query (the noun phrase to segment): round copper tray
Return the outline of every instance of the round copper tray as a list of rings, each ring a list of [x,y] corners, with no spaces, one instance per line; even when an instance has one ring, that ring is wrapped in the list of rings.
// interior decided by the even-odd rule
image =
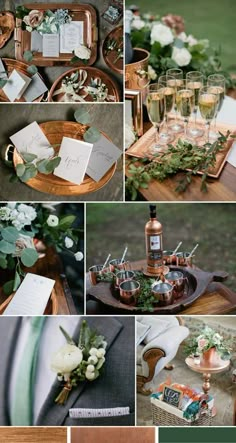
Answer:
[[[15,26],[15,22],[14,15],[10,12],[0,12],[0,27],[2,28],[3,34],[0,35],[0,48],[2,48],[10,38],[12,33],[14,30]]]
[[[50,90],[48,100],[50,102],[60,102],[63,96],[63,93],[57,95],[53,97],[53,93],[57,90],[61,88],[62,81],[65,77],[82,69],[86,71],[88,75],[85,83],[86,87],[90,82],[90,79],[98,77],[107,85],[108,91],[108,95],[114,96],[114,102],[119,102],[120,98],[118,89],[115,83],[107,74],[100,70],[96,68],[88,67],[78,67],[65,72],[54,82]],[[84,100],[87,102],[93,102],[92,96],[88,95]],[[111,102],[111,100],[106,100],[106,102]]]
[[[123,74],[123,58],[121,58],[115,62],[115,61],[117,57],[117,52],[115,51],[111,51],[106,54],[105,48],[108,41],[108,40],[115,39],[116,41],[120,38],[123,38],[123,26],[119,26],[119,27],[114,28],[106,37],[103,43],[102,50],[103,57],[105,62],[109,68],[118,73]]]
[[[22,62],[12,59],[3,58],[2,60],[7,73],[10,74],[15,69],[16,69],[21,72],[25,75],[29,77],[30,77],[29,73],[27,71],[28,66],[26,63]],[[4,93],[2,89],[0,89],[0,102],[9,102],[9,100]],[[37,98],[34,102],[41,102],[44,96],[44,94],[41,95],[41,96]],[[15,104],[17,102],[26,102],[24,98],[22,97],[21,99],[17,100],[15,100]],[[40,74],[39,74],[42,80],[43,80]]]
[[[52,174],[48,175],[38,173],[37,176],[31,179],[27,183],[28,186],[41,192],[56,195],[82,195],[94,192],[106,185],[112,178],[115,172],[117,163],[114,163],[100,181],[96,182],[93,179],[86,175],[84,181],[79,185],[70,182],[62,179]],[[46,122],[39,125],[52,145],[59,145],[55,147],[55,151],[58,153],[63,136],[79,140],[83,140],[83,134],[86,128],[85,126],[79,123],[63,121],[49,121],[51,122]],[[22,158],[16,149],[14,151],[13,158],[14,166],[23,162]],[[101,131],[104,136],[110,140],[108,136]]]
[[[57,315],[58,313],[58,303],[55,291],[53,288],[51,295],[44,312],[44,315]],[[0,315],[2,315],[7,307],[14,296],[14,294],[11,294],[0,306]]]

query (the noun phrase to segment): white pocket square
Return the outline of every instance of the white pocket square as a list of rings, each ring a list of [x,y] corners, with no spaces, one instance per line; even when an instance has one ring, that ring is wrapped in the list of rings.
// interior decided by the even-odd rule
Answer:
[[[69,410],[69,414],[70,418],[84,418],[105,417],[112,417],[126,415],[130,414],[130,408],[128,407],[117,407],[115,408],[103,408],[99,409],[85,408],[72,408]]]

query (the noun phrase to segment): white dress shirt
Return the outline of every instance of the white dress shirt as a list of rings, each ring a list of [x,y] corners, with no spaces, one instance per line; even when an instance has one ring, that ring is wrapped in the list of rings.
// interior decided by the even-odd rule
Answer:
[[[34,392],[33,419],[33,424],[35,424],[40,412],[41,408],[45,401],[56,378],[56,373],[50,369],[52,355],[66,343],[66,339],[58,327],[61,326],[72,336],[79,323],[81,318],[78,316],[67,316],[59,317],[47,317],[44,324],[40,342]],[[30,331],[30,317],[24,317],[21,322],[21,326],[17,340],[12,364],[9,389],[9,405],[11,410],[18,370],[24,351]]]

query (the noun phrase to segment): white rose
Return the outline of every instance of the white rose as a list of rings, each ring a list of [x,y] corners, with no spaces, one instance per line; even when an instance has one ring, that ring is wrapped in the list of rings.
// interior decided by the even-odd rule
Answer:
[[[94,380],[95,376],[95,372],[92,372],[86,371],[85,376],[87,379],[91,381]]]
[[[172,55],[172,59],[176,62],[178,66],[182,67],[183,66],[187,66],[190,62],[192,57],[189,51],[185,48],[181,48],[181,49],[174,47],[173,50]]]
[[[84,256],[82,252],[79,251],[75,253],[74,256],[76,261],[81,261],[82,260]]]
[[[178,34],[178,38],[184,42],[187,42],[187,36],[185,32],[180,32],[182,33]]]
[[[79,47],[74,50],[74,54],[80,59],[83,60],[88,60],[90,58],[91,54],[91,50],[87,47],[83,45],[80,45]]]
[[[32,238],[28,236],[20,234],[19,238],[16,240],[15,245],[15,250],[12,255],[14,257],[21,257],[22,253],[25,248],[28,248],[35,249],[35,246]]]
[[[62,374],[68,374],[76,368],[78,367],[81,362],[83,358],[83,356],[82,352],[76,345],[66,344],[55,353],[52,358],[51,363],[51,369],[55,372]]]
[[[72,247],[74,243],[74,241],[70,238],[66,236],[65,239],[65,245],[67,249],[68,247],[68,249]]]
[[[130,125],[126,124],[125,125],[125,149],[128,149],[135,141],[135,135]]]
[[[140,30],[145,26],[145,22],[139,17],[138,16],[134,16],[133,20],[131,24],[131,27],[134,29]]]
[[[47,222],[48,226],[53,227],[57,226],[59,222],[59,218],[57,216],[53,215],[49,215],[48,220],[47,218]]]
[[[155,80],[157,77],[157,75],[155,71],[150,64],[149,66],[148,64],[148,78],[151,80]]]
[[[151,31],[151,44],[155,44],[153,43],[158,42],[160,43],[162,47],[170,44],[173,43],[174,39],[173,33],[172,32],[170,28],[160,23],[154,25]]]
[[[197,39],[195,39],[191,34],[187,37],[186,41],[189,45],[190,47],[196,45],[198,43]]]

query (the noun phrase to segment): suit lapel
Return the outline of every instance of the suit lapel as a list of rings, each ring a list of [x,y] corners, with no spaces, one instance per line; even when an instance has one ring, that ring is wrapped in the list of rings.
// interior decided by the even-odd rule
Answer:
[[[61,388],[60,383],[56,380],[53,385],[49,394],[41,410],[35,426],[43,426],[52,425],[50,426],[62,425],[65,419],[68,415],[68,411],[74,404],[83,391],[86,387],[87,383],[96,383],[96,381],[92,382],[81,382],[77,387],[73,388],[65,405],[58,405],[55,403],[55,399],[59,392]],[[121,330],[123,326],[119,321],[113,318],[109,317],[87,317],[86,320],[91,329],[96,330],[98,334],[104,335],[105,339],[108,343],[107,350],[111,347],[114,341]],[[80,326],[79,324],[74,335],[74,339],[78,339]],[[109,359],[109,352],[108,357]]]
[[[11,367],[13,362],[14,354],[14,350],[16,345],[17,337],[20,325],[21,319],[14,317],[11,318],[7,317],[1,317],[0,328],[1,341],[0,350],[1,360],[0,383],[0,400],[1,404],[0,411],[0,426],[10,425],[9,410],[9,386],[11,374]]]

